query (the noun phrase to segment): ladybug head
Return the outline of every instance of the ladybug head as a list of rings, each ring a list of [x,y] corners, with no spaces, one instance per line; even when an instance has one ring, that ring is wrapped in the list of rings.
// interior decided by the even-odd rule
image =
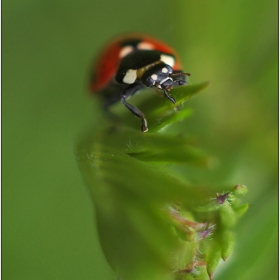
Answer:
[[[161,89],[164,90],[165,95],[171,102],[175,104],[176,103],[175,99],[168,94],[173,87],[174,84],[183,85],[187,84],[186,83],[185,76],[190,76],[190,74],[189,73],[185,73],[181,71],[176,71],[174,74],[172,67],[162,62],[152,66],[152,67],[146,70],[142,76],[142,81],[147,87],[151,87],[155,86],[157,89]]]
[[[147,87],[151,87],[155,86],[160,89],[167,90],[171,90],[173,85],[173,80],[171,76],[171,75],[173,71],[172,67],[164,63],[159,63],[146,70],[142,77],[142,81]]]

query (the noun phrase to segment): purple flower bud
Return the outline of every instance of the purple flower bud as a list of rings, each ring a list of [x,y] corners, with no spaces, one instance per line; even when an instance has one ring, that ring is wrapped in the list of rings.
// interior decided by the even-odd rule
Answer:
[[[216,199],[217,203],[221,204],[225,204],[224,203],[230,193],[228,193],[221,195],[217,193],[216,195]]]

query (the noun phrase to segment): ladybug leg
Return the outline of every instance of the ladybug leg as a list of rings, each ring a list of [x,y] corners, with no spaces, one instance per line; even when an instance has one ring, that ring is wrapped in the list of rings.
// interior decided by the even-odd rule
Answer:
[[[126,108],[133,114],[141,119],[141,130],[142,132],[146,132],[148,131],[147,122],[143,113],[136,107],[128,103],[127,103],[126,99],[134,94],[139,90],[143,88],[144,86],[141,84],[136,83],[128,87],[123,93],[121,99],[121,101]]]
[[[160,98],[161,96],[162,98],[161,92],[160,94],[158,86],[154,87],[156,88],[156,92]]]
[[[176,103],[176,102],[175,98],[171,97],[168,93],[168,90],[164,90],[164,93],[167,98],[174,104]]]
[[[121,100],[125,107],[130,111],[136,116],[140,118],[141,118],[141,130],[142,132],[146,132],[148,131],[147,122],[143,113],[137,108],[126,102],[126,100],[123,96],[121,99]]]

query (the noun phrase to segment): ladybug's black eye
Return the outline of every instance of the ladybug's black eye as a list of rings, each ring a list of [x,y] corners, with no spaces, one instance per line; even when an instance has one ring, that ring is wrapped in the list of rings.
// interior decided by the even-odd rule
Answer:
[[[150,76],[146,78],[145,85],[148,87],[153,87],[155,83],[155,82],[151,76]]]

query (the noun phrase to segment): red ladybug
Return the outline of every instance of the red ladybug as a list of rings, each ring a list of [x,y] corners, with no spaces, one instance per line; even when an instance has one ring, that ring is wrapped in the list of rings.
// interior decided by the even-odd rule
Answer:
[[[170,90],[175,86],[187,84],[185,76],[190,74],[182,72],[180,62],[176,53],[173,49],[156,39],[140,34],[132,34],[117,38],[106,47],[100,55],[91,74],[90,91],[103,95],[104,105],[106,107],[120,100],[128,110],[141,119],[141,128],[142,132],[148,131],[147,122],[143,113],[137,108],[126,101],[126,99],[145,87],[155,87],[163,90],[165,95],[171,102],[176,103],[175,99],[169,95]]]

